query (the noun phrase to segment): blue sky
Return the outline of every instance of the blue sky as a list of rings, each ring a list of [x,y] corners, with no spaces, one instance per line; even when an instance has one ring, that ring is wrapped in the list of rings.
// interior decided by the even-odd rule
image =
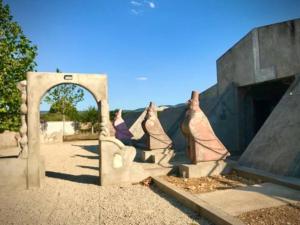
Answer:
[[[12,16],[22,27],[24,32],[31,41],[38,46],[37,70],[53,72],[58,68],[64,72],[93,73],[107,73],[109,83],[109,101],[111,109],[119,108],[132,109],[144,107],[153,100],[157,105],[182,103],[188,99],[192,90],[203,91],[212,85],[216,83],[216,59],[220,56],[253,28],[264,25],[300,17],[300,0],[209,0],[205,1],[199,0],[98,0],[3,0],[10,5]],[[78,109],[83,109],[90,105],[95,105],[93,98],[87,94],[84,102],[78,105]],[[50,107],[43,103],[40,109],[44,110]]]

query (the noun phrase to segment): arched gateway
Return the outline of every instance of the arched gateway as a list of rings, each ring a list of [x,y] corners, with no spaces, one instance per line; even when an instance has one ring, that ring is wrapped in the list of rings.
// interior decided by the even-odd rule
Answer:
[[[27,186],[40,186],[41,173],[44,173],[43,168],[41,168],[39,148],[40,150],[40,121],[39,108],[41,99],[48,90],[57,85],[66,83],[77,84],[87,89],[94,97],[98,105],[99,115],[99,122],[103,122],[101,120],[109,115],[107,103],[107,79],[106,75],[86,74],[62,73],[40,73],[31,72],[27,73],[28,117],[28,163]]]
[[[101,131],[102,135],[107,132],[107,126],[109,118],[109,113],[107,99],[108,95],[107,84],[107,79],[106,75],[65,73],[30,72],[29,72],[27,74],[27,124],[28,146],[25,151],[22,152],[18,158],[13,158],[2,160],[0,162],[0,166],[3,170],[0,173],[0,177],[7,186],[29,187],[39,187],[44,176],[45,175],[44,162],[40,154],[40,101],[44,94],[53,87],[65,83],[76,84],[85,88],[93,95],[98,104],[99,116],[99,121],[101,125]]]
[[[20,82],[18,86],[22,93],[22,103],[21,107],[22,117],[22,126],[20,130],[21,138],[20,142],[22,150],[18,157],[14,158],[6,158],[0,160],[0,186],[6,186],[10,188],[20,187],[22,188],[39,187],[45,174],[44,161],[40,154],[40,113],[39,108],[41,99],[46,92],[55,86],[66,83],[76,84],[85,88],[93,95],[98,104],[100,128],[99,141],[99,185],[115,185],[138,182],[150,176],[151,172],[145,170],[140,164],[133,162],[137,151],[134,147],[125,145],[109,133],[109,109],[107,101],[107,78],[105,75],[64,73],[49,73],[27,72],[27,82]]]

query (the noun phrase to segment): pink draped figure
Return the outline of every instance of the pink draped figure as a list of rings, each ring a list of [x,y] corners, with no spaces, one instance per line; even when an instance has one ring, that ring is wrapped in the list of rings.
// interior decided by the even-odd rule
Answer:
[[[188,108],[186,113],[185,118],[181,125],[181,129],[187,141],[187,154],[189,158],[193,164],[197,164],[198,162],[211,161],[221,160],[226,158],[230,154],[226,148],[221,142],[215,134],[211,126],[209,121],[199,106],[199,93],[193,90],[191,98],[188,102]]]
[[[143,122],[142,121],[142,126],[146,136],[147,140],[147,149],[149,150],[162,149],[170,149],[172,146],[172,141],[165,132],[157,116],[157,110],[155,105],[151,102],[147,110],[147,113],[145,118]]]
[[[122,111],[121,109],[116,112],[115,117],[113,122],[113,126],[115,129],[115,137],[120,140],[126,143],[130,142],[130,141],[133,136],[130,132],[125,122],[122,117]]]

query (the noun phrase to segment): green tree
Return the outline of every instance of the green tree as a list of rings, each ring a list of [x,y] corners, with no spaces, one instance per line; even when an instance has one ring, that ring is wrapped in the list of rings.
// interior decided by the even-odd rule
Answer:
[[[61,116],[61,119],[59,120],[63,120],[62,116],[64,115],[68,118],[67,119],[76,121],[78,118],[78,112],[75,106],[74,106],[68,102],[63,103],[62,99],[61,101],[56,102],[51,105],[49,112],[51,114],[57,114]],[[65,109],[63,113],[63,108]],[[62,105],[65,104],[64,106]]]
[[[2,0],[0,0],[0,132],[4,130],[18,130],[20,126],[20,105],[21,103],[19,91],[16,86],[17,82],[26,79],[25,75],[27,71],[31,71],[35,68],[36,64],[34,60],[37,54],[37,47],[31,43],[31,41],[25,37],[21,28],[17,22],[13,21],[8,5],[4,5]]]
[[[51,105],[50,112],[51,113],[58,113],[62,114],[63,126],[63,133],[64,131],[65,117],[66,115],[73,120],[77,120],[78,112],[77,114],[76,106],[78,103],[84,99],[84,94],[83,89],[74,84],[62,84],[57,86],[50,90],[44,98],[45,102]],[[59,72],[58,68],[57,71]]]
[[[87,110],[82,112],[81,111],[80,118],[80,122],[90,122],[92,125],[92,133],[94,133],[94,127],[95,125],[98,121],[98,111],[95,107],[91,106],[89,106]]]
[[[52,111],[53,112],[58,112],[64,115],[69,110],[73,110],[70,108],[75,108],[78,103],[84,99],[84,93],[83,89],[74,84],[60,84],[49,91],[44,98],[45,102],[51,105]]]

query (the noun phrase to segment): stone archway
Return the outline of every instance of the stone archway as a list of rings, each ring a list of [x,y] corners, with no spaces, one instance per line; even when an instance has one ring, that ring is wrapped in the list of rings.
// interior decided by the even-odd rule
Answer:
[[[66,83],[75,84],[81,86],[89,91],[94,97],[98,105],[99,115],[99,121],[101,125],[101,133],[107,132],[107,121],[109,118],[109,113],[107,100],[108,96],[107,83],[107,79],[106,75],[65,73],[53,73],[27,72],[27,98],[28,112],[27,116],[28,136],[28,152],[23,155],[23,159],[27,160],[27,164],[25,173],[26,179],[26,184],[27,188],[32,187],[39,187],[42,179],[45,173],[43,164],[43,160],[40,155],[40,113],[39,108],[41,99],[46,92],[55,86]]]
[[[44,161],[40,154],[40,115],[39,106],[41,99],[46,92],[55,86],[66,83],[75,84],[81,86],[89,91],[94,97],[98,105],[100,126],[99,143],[99,185],[117,185],[125,183],[129,183],[138,182],[150,176],[150,172],[145,170],[141,165],[133,162],[136,154],[136,149],[131,146],[127,146],[113,136],[110,136],[109,127],[109,109],[107,100],[108,96],[107,83],[107,79],[106,75],[65,73],[51,73],[27,72],[27,83],[22,81],[19,88],[22,92],[22,103],[21,107],[23,123],[21,128],[23,136],[22,135],[23,142],[26,148],[23,148],[19,156],[15,158],[0,159],[0,187],[5,186],[11,188],[19,187],[23,188],[40,187],[42,180],[45,175]],[[27,114],[27,125],[26,123],[24,114]]]

